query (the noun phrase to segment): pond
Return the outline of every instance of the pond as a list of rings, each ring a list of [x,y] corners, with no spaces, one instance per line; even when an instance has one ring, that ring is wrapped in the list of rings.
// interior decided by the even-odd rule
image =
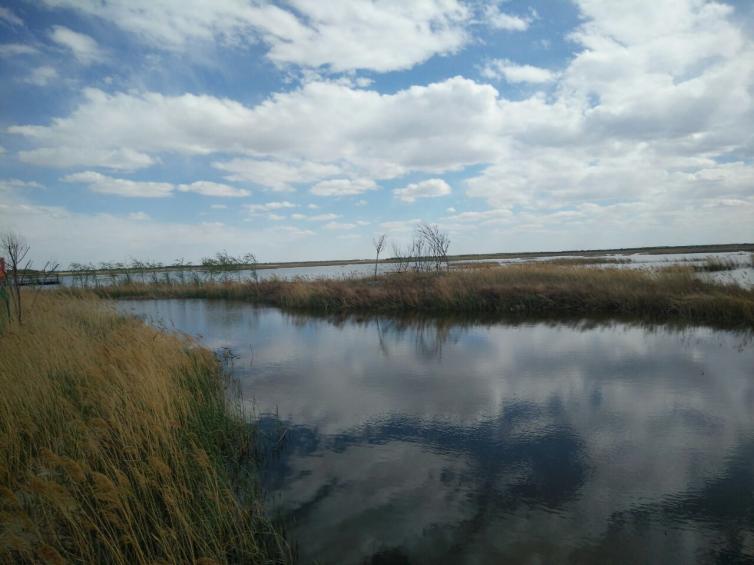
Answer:
[[[694,328],[651,327],[613,323],[477,323],[451,320],[329,319],[291,315],[275,309],[221,301],[173,300],[118,303],[119,309],[196,336],[210,348],[229,347],[238,356],[232,368],[258,421],[267,450],[262,477],[271,513],[283,517],[303,563],[602,563],[739,562],[754,559],[754,351],[749,334]]]

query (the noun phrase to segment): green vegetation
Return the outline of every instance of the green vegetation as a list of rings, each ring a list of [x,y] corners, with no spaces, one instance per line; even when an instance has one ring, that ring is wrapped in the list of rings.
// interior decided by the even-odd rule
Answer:
[[[264,516],[246,462],[252,450],[250,430],[241,417],[239,405],[229,404],[224,393],[224,374],[212,354],[183,338],[153,330],[136,319],[120,316],[92,296],[42,292],[26,303],[23,323],[10,324],[0,336],[0,443],[4,457],[0,461],[0,562],[173,563],[279,563],[291,560],[286,544]]]
[[[653,271],[551,264],[547,262],[434,272],[408,272],[386,275],[376,278],[358,278],[335,280],[272,280],[257,282],[216,282],[181,285],[173,284],[127,284],[97,289],[98,294],[115,298],[218,298],[253,301],[257,303],[322,313],[344,313],[351,312],[393,314],[405,313],[506,315],[563,316],[603,316],[626,317],[656,321],[677,321],[732,326],[754,326],[754,291],[734,285],[700,280],[692,267],[674,267]]]

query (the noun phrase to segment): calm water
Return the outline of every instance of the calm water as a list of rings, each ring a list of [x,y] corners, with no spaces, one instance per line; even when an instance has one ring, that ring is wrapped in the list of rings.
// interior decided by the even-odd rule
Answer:
[[[122,309],[197,336],[209,347],[230,347],[238,356],[234,369],[261,422],[269,452],[264,473],[269,508],[285,517],[304,563],[635,563],[754,562],[754,350],[750,336],[699,328],[678,330],[621,325],[469,324],[401,322],[384,319],[335,321],[292,316],[276,310],[235,303],[175,300],[119,303]]]

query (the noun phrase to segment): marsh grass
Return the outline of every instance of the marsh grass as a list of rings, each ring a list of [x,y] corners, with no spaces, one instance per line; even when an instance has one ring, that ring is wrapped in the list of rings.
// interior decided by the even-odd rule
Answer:
[[[29,310],[23,326],[8,326],[0,337],[0,439],[3,455],[0,465],[0,562],[173,563],[277,563],[289,560],[285,542],[264,517],[251,481],[233,482],[230,477],[244,477],[244,457],[251,449],[249,429],[225,401],[223,375],[213,354],[182,338],[153,330],[138,320],[118,315],[96,298],[52,292],[40,295]]]
[[[743,263],[738,262],[735,258],[729,257],[721,257],[709,256],[705,261],[700,264],[693,265],[694,270],[698,272],[720,272],[733,270],[747,266]]]
[[[243,300],[286,308],[324,313],[355,312],[386,314],[396,313],[528,315],[538,316],[600,316],[631,317],[653,321],[686,322],[749,326],[754,325],[754,292],[734,285],[700,280],[691,266],[677,266],[654,271],[536,263],[491,268],[454,270],[440,273],[400,273],[384,275],[376,279],[358,278],[334,280],[268,280],[255,283],[215,283],[195,285],[121,285],[98,290],[101,294],[116,298],[217,298]]]

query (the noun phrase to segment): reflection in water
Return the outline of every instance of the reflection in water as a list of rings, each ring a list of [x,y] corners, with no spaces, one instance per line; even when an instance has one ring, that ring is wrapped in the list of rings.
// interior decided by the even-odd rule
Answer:
[[[316,319],[243,304],[201,301],[122,302],[120,307],[198,336],[210,347],[231,347],[239,357],[234,368],[248,399],[252,398],[268,451],[263,476],[272,510],[286,518],[304,562],[360,563],[617,562],[739,562],[754,559],[754,356],[750,336],[701,328],[674,329],[613,324],[511,324],[377,319]]]

